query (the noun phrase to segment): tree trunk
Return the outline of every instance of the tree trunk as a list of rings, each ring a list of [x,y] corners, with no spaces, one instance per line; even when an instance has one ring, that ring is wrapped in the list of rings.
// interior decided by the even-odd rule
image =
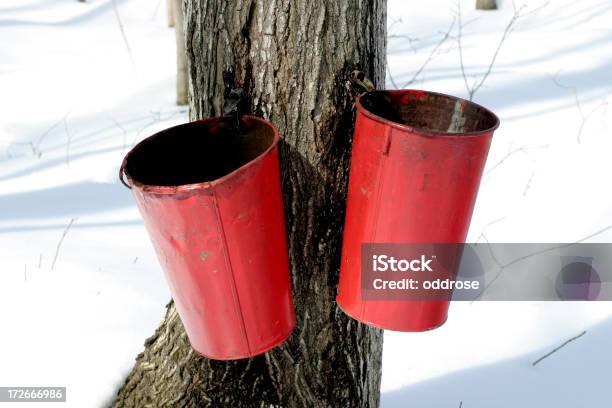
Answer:
[[[169,304],[165,319],[154,335],[145,342],[145,350],[137,358],[135,366],[115,401],[114,407],[265,407],[378,407],[381,369],[382,331],[360,324],[344,315],[335,303],[353,126],[353,100],[347,78],[356,62],[378,88],[383,86],[386,37],[386,0],[319,0],[185,0],[184,6],[191,120],[221,114],[223,103],[223,73],[231,68],[235,73],[235,86],[246,90],[250,112],[268,118],[279,128],[282,179],[297,326],[292,336],[282,345],[264,355],[239,361],[221,362],[198,357],[191,349],[173,304]]]
[[[476,3],[476,9],[481,10],[493,10],[497,9],[497,7],[496,0],[477,0]]]
[[[175,0],[166,0],[167,14],[167,21],[168,27],[174,27],[175,25],[175,21],[176,15],[180,10],[177,9]]]
[[[177,77],[176,81],[177,101],[177,105],[187,105],[188,101],[188,87],[187,66],[185,44],[184,23],[182,9],[182,0],[170,0],[174,5],[175,14],[174,15],[177,59]]]

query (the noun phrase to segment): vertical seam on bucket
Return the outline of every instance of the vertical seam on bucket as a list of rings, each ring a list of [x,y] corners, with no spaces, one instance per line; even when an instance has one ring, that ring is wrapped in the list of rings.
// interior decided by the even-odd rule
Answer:
[[[385,130],[383,145],[381,152],[380,162],[376,185],[378,186],[376,193],[374,212],[375,213],[374,222],[370,239],[371,243],[376,237],[378,222],[380,217],[380,211],[379,211],[384,182],[383,172],[388,154],[390,149],[392,128],[388,125]],[[368,303],[367,301],[361,301],[361,314],[362,318],[366,319],[366,307]]]
[[[237,313],[240,319],[242,333],[246,343],[248,354],[251,355],[251,348],[248,337],[239,297],[237,292],[236,283],[232,266],[228,251],[227,242],[220,211],[218,206],[215,187],[211,184],[210,185],[212,193],[213,202],[215,209],[217,224],[217,229],[223,244],[223,251],[226,267],[228,270],[231,278],[232,288],[232,292],[234,303],[234,307],[237,308]]]

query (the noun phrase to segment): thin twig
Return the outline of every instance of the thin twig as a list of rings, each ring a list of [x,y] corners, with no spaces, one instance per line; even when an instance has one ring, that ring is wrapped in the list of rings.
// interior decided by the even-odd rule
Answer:
[[[523,153],[530,157],[531,157],[528,152],[531,150],[548,148],[550,146],[547,144],[545,145],[533,146],[527,147],[529,146],[522,146],[509,151],[503,158],[485,172],[485,175],[488,175],[494,170],[502,164],[509,158],[515,154],[519,152]]]
[[[442,33],[442,37],[439,41],[434,47],[431,51],[427,58],[419,68],[415,72],[410,80],[404,84],[403,84],[402,88],[405,88],[415,82],[418,77],[432,60],[439,54],[439,50],[442,45],[447,41],[450,36],[453,29],[456,23],[456,19],[453,18],[446,32]]]
[[[527,196],[526,195],[531,186],[531,183],[535,173],[533,172],[532,171],[531,175],[526,184],[523,192],[523,196]]]
[[[457,39],[459,53],[460,67],[465,86],[469,96],[469,100],[473,100],[474,96],[483,85],[491,73],[502,46],[513,29],[513,27],[517,20],[531,13],[523,13],[526,6],[525,4],[518,8],[513,1],[512,3],[514,11],[513,15],[505,28],[501,38],[487,68],[486,72],[479,79],[475,79],[473,84],[470,87],[465,69],[462,45],[462,33],[461,10],[460,2],[458,0],[457,5],[458,32]],[[548,3],[544,3],[544,4],[532,11],[533,12],[545,7]]]
[[[389,78],[394,89],[400,89],[395,81],[393,76],[389,65],[388,56],[386,56],[386,67],[389,77]]]
[[[550,356],[573,341],[583,336],[588,332],[586,330],[581,333],[569,339],[562,344],[543,356],[539,358],[532,363],[532,367],[536,365],[546,358]]]
[[[463,60],[463,53],[462,49],[463,49],[461,41],[462,39],[462,27],[461,10],[460,1],[457,1],[457,9],[458,29],[457,38],[458,48],[460,63],[460,67],[465,86],[467,90],[470,95],[471,100],[471,89],[468,83],[467,77],[465,72],[465,68]]]
[[[135,65],[133,56],[130,45],[129,44],[127,36],[124,29],[123,23],[122,23],[117,4],[116,5],[116,0],[112,0],[112,4],[119,28],[124,42],[129,55],[132,66],[135,68]]]
[[[158,0],[157,4],[156,4],[155,8],[151,17],[151,20],[154,20],[157,15],[159,9],[162,2],[162,0]]]
[[[388,19],[393,21],[388,25],[387,29],[388,33],[396,24],[404,22],[402,21],[404,20],[400,17],[401,18],[394,18],[390,16],[388,16]]]
[[[124,154],[126,147],[127,139],[126,141],[127,135],[127,131],[114,117],[112,118],[111,118],[117,128],[118,127],[123,133],[123,138],[122,151],[122,155]]]
[[[494,253],[490,242],[486,235],[484,233],[481,233],[482,238],[485,240],[489,253],[494,262],[502,269],[505,267],[497,258]]]
[[[581,122],[577,134],[577,142],[581,144],[581,136],[585,125],[590,116],[598,110],[603,107],[604,109],[604,114],[607,110],[607,100],[604,99],[602,102],[585,115],[580,100],[576,86],[571,86],[565,85],[559,82],[558,78],[560,71],[558,71],[552,79],[555,84],[559,87],[571,91],[574,97],[576,107],[581,117]]]
[[[70,111],[69,111],[61,118],[51,126],[44,132],[43,132],[34,145],[35,151],[37,152],[39,159],[42,155],[42,151],[39,149],[40,145],[46,136],[50,134],[53,130],[65,121],[67,117],[70,113]]]
[[[521,16],[521,12],[525,6],[521,6],[517,11],[516,8],[514,14],[504,30],[502,37],[495,51],[485,74],[482,76],[480,81],[475,84],[470,93],[470,101],[476,93],[482,86],[490,74],[500,51],[503,44],[511,31],[514,24]]]
[[[70,167],[70,151],[71,135],[68,126],[67,121],[67,117],[65,116],[63,120],[64,127],[66,135],[67,140],[66,149],[66,164],[69,169]]]
[[[139,129],[136,133],[133,139],[131,145],[135,145],[141,134],[143,132],[151,126],[161,121],[165,121],[170,120],[179,115],[187,112],[183,109],[178,109],[166,117],[162,117],[162,112],[149,112],[153,118],[153,120],[149,122]]]
[[[73,224],[78,218],[72,218],[64,230],[60,239],[57,245],[55,255],[51,266],[51,270],[53,270],[57,260],[61,246],[69,230]]]
[[[415,37],[409,36],[411,35],[401,34],[391,34],[386,38],[391,39],[403,39],[408,41],[409,45],[414,53],[418,52],[417,51],[416,46],[415,48],[414,43],[419,42],[419,39]]]
[[[484,235],[485,231],[492,225],[497,223],[505,219],[506,217],[504,216],[491,221],[484,225],[479,236],[476,240],[475,243],[478,243],[481,237],[486,238]]]
[[[576,241],[551,247],[536,251],[532,253],[521,256],[507,263],[502,265],[497,261],[492,253],[490,253],[500,268],[496,276],[489,282],[472,302],[481,298],[484,294],[501,276],[508,267],[538,255],[550,252],[555,250],[567,248],[586,241],[611,229],[612,229],[612,224],[611,224],[604,227],[599,230],[585,236]],[[489,246],[490,252],[492,248]]]

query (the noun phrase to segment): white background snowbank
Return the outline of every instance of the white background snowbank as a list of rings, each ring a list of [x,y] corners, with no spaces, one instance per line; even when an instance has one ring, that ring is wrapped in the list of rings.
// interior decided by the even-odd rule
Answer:
[[[110,0],[3,0],[0,6],[0,286],[1,331],[0,342],[0,385],[67,385],[69,407],[105,406],[133,364],[133,359],[161,320],[169,294],[130,193],[115,181],[122,155],[138,140],[159,129],[188,120],[186,109],[174,105],[175,52],[173,30],[166,27],[164,1],[116,0],[132,57],[125,46]],[[605,103],[612,90],[612,3],[597,0],[579,1],[554,1],[519,20],[500,51],[495,68],[474,99],[495,111],[503,121],[492,146],[471,229],[471,240],[477,240],[483,231],[490,242],[566,242],[578,240],[612,225],[612,210],[608,176],[612,173],[610,119]],[[606,406],[609,399],[606,380],[612,360],[607,344],[612,331],[612,306],[608,303],[479,303],[453,305],[448,323],[436,331],[418,334],[387,333],[385,339],[382,406],[459,407],[536,407]],[[390,37],[388,51],[389,68],[395,82],[402,85],[410,79],[449,27],[456,4],[452,1],[409,2],[389,0],[390,35],[409,35],[412,39]],[[510,2],[503,0],[499,11],[476,12],[472,1],[462,1],[464,59],[469,81],[485,72],[513,10]],[[466,96],[455,38],[448,38],[411,86]],[[534,368],[530,362],[584,329],[588,333]],[[76,219],[65,237],[53,271],[51,267],[61,234],[72,219]],[[593,242],[610,242],[612,228],[588,239]],[[528,12],[543,3],[529,2]],[[577,142],[583,116],[587,117]]]

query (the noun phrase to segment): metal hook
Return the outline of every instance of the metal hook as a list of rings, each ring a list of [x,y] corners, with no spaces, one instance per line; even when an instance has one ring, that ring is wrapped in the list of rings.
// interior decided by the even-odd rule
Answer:
[[[233,70],[228,70],[223,73],[223,77],[225,86],[224,93],[223,115],[232,117],[236,131],[241,135],[243,127],[242,118],[245,112],[246,98],[246,92],[241,88],[233,88],[234,80],[235,76]]]
[[[354,64],[353,70],[350,75],[350,79],[351,83],[357,87],[361,88],[365,92],[370,92],[375,90],[375,87],[373,83],[370,79],[366,77],[365,73],[361,70],[359,64]]]

